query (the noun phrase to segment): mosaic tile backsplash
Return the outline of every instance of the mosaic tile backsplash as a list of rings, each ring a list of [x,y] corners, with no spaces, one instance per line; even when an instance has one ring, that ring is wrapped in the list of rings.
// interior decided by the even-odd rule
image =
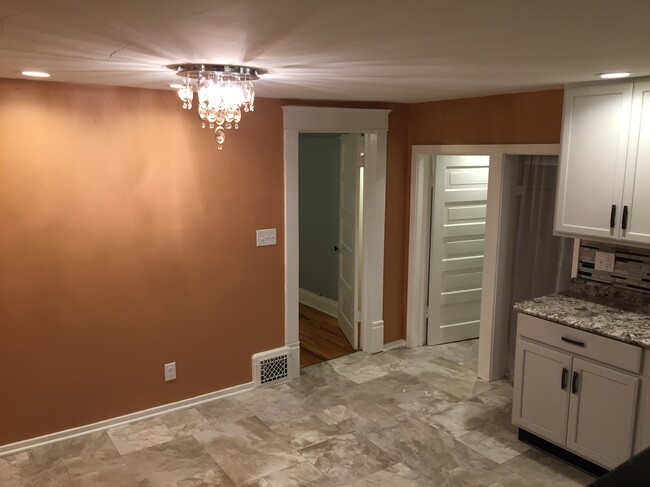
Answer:
[[[650,249],[643,249],[619,246],[605,243],[586,241],[582,240],[581,244],[579,260],[578,277],[614,285],[614,286],[643,291],[650,294]],[[613,272],[599,271],[594,270],[595,251],[615,252],[615,264]]]

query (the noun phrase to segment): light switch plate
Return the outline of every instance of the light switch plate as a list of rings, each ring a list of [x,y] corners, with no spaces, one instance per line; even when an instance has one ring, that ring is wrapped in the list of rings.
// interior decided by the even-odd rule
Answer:
[[[258,247],[276,245],[277,243],[276,232],[276,228],[270,229],[261,229],[256,231],[256,244]]]
[[[615,260],[615,254],[610,252],[595,251],[595,270],[610,272],[614,272]]]

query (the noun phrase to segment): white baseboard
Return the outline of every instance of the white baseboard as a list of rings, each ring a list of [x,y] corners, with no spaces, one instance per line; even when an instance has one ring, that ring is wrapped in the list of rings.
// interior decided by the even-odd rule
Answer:
[[[91,424],[78,427],[34,438],[0,446],[0,457],[31,448],[75,437],[89,433],[104,430],[135,421],[190,407],[219,398],[230,396],[253,390],[253,382],[239,385],[176,402],[159,406]]]
[[[400,339],[395,341],[384,344],[383,350],[384,352],[392,350],[406,347],[406,342],[404,339]]]
[[[338,318],[338,301],[325,297],[301,288],[299,290],[299,302],[331,316],[337,318]]]

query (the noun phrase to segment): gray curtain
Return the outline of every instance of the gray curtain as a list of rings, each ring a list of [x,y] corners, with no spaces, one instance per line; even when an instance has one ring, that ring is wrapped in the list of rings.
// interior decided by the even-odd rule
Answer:
[[[516,246],[512,285],[512,303],[531,298],[567,290],[570,284],[573,249],[573,239],[553,236],[553,224],[557,174],[557,156],[520,156],[523,172]],[[516,312],[512,312],[509,327],[509,368],[512,373],[514,362],[516,327]]]

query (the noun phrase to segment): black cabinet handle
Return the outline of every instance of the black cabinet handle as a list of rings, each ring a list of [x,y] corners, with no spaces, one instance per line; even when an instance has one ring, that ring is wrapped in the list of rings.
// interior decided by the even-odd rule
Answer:
[[[578,372],[573,372],[572,383],[572,393],[575,394],[578,392],[578,384],[579,376]]]
[[[628,216],[628,205],[624,206],[622,218],[622,228],[623,230],[627,230]]]
[[[567,385],[568,373],[568,369],[563,367],[562,369],[561,382],[561,388],[562,390],[566,390]]]
[[[616,216],[616,205],[612,205],[611,209],[610,218],[610,227],[612,230],[615,226]]]
[[[571,344],[574,345],[584,347],[585,345],[585,343],[580,341],[565,337],[561,337],[561,340]]]

